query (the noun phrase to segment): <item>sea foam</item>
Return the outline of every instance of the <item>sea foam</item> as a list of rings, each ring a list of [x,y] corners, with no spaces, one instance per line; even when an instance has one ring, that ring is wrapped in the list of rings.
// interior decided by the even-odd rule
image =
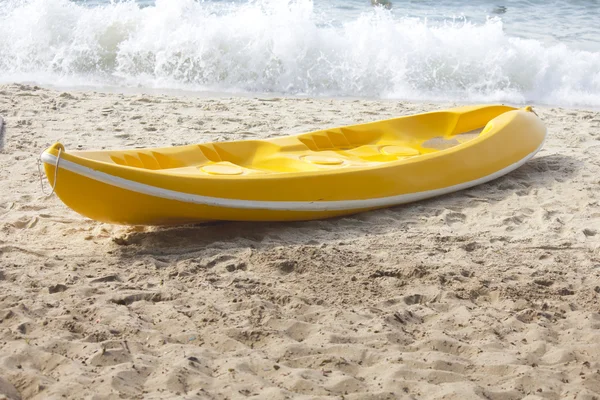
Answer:
[[[576,50],[561,44],[545,44],[537,40],[512,37],[506,34],[501,20],[495,17],[478,24],[465,19],[440,21],[403,17],[375,7],[346,20],[332,19],[316,9],[310,0],[269,0],[231,3],[185,0],[159,0],[145,8],[132,1],[91,6],[64,0],[8,0],[0,3],[0,82],[28,81],[42,84],[140,87],[200,91],[267,93],[316,96],[342,96],[420,100],[476,101],[600,106],[600,52]]]

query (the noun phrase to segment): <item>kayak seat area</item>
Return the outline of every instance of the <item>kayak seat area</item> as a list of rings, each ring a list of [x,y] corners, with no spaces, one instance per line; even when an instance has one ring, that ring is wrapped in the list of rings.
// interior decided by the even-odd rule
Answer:
[[[338,128],[329,130],[306,134],[298,136],[298,140],[302,143],[309,149],[313,151],[334,150],[348,150],[365,145],[374,143],[381,139],[382,133],[375,130],[370,131],[366,130],[361,131],[347,128]]]
[[[172,154],[168,151],[158,151],[138,150],[115,152],[111,154],[110,161],[118,165],[151,170],[160,170],[164,173],[186,175],[240,175],[274,173],[319,171],[340,168],[367,166],[406,159],[452,147],[465,142],[466,138],[434,138],[424,142],[415,144],[389,140],[380,140],[374,134],[369,142],[363,137],[350,137],[339,132],[324,132],[317,134],[305,135],[287,143],[278,143],[274,141],[256,141],[221,143],[212,143],[193,145],[189,150]]]
[[[481,129],[450,135],[445,135],[439,130],[415,138],[415,135],[403,135],[401,130],[385,127],[379,128],[358,126],[350,128],[343,127],[319,131],[296,136],[264,140],[206,143],[180,147],[176,152],[171,149],[144,149],[125,151],[110,152],[110,159],[103,154],[101,160],[124,166],[152,170],[159,170],[164,173],[178,175],[235,176],[241,175],[320,171],[352,167],[366,167],[388,162],[393,162],[447,149],[459,145],[475,138],[481,133]]]
[[[175,168],[179,168],[185,165],[185,164],[176,158],[168,156],[156,151],[132,151],[130,152],[123,152],[117,155],[111,155],[110,158],[113,162],[119,165],[155,170]]]

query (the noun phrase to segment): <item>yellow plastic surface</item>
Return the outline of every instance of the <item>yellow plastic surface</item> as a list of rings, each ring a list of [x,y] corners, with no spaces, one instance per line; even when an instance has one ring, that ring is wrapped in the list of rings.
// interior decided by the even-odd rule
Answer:
[[[200,167],[200,171],[213,175],[238,175],[243,174],[244,170],[240,167],[236,165],[230,164],[210,164],[212,165],[207,165]]]
[[[302,155],[301,160],[312,163],[312,164],[323,165],[338,165],[343,164],[344,160],[342,158],[336,157],[326,156],[322,156],[306,155],[308,156],[303,156]]]
[[[402,117],[358,125],[333,128],[293,136],[279,137],[274,139],[194,144],[179,147],[106,151],[62,151],[60,158],[102,174],[167,191],[219,199],[243,200],[247,202],[244,207],[229,207],[212,204],[198,204],[145,194],[81,175],[64,167],[59,168],[55,192],[68,207],[90,218],[111,223],[152,225],[173,224],[212,220],[301,220],[332,217],[377,208],[369,206],[342,210],[307,210],[292,207],[288,210],[275,210],[264,207],[252,208],[253,202],[293,202],[306,204],[387,198],[441,189],[484,178],[517,163],[539,148],[545,137],[546,129],[538,117],[528,110],[497,105],[466,107]],[[45,162],[45,170],[50,184],[54,184],[54,164]],[[56,144],[45,151],[57,157],[61,144]]]

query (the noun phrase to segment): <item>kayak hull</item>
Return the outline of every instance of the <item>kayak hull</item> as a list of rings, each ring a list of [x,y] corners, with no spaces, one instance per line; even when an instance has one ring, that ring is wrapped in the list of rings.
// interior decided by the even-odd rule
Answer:
[[[76,212],[95,220],[112,223],[136,225],[171,225],[220,220],[259,221],[282,221],[323,219],[412,202],[461,190],[495,179],[519,167],[540,150],[547,131],[535,113],[504,106],[480,106],[407,116],[389,120],[261,141],[247,141],[201,144],[162,149],[143,149],[95,152],[67,152],[61,144],[55,144],[42,154],[46,176],[61,200]],[[472,133],[468,140],[459,139],[464,133]]]

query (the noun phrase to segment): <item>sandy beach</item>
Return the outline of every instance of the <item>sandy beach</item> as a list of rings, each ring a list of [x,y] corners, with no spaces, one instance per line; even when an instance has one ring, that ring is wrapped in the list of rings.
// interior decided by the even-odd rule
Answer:
[[[67,208],[56,196],[45,197],[41,190],[37,164],[40,152],[58,140],[68,149],[99,149],[167,146],[210,141],[271,137],[446,108],[454,105],[387,101],[236,97],[202,98],[186,96],[63,91],[18,84],[0,86],[0,116],[5,119],[0,144],[0,399],[140,399],[494,399],[600,399],[600,112],[539,106],[536,111],[548,126],[548,138],[542,151],[524,166],[502,178],[468,190],[422,202],[332,220],[295,223],[231,223],[163,228],[113,226],[88,220]]]

